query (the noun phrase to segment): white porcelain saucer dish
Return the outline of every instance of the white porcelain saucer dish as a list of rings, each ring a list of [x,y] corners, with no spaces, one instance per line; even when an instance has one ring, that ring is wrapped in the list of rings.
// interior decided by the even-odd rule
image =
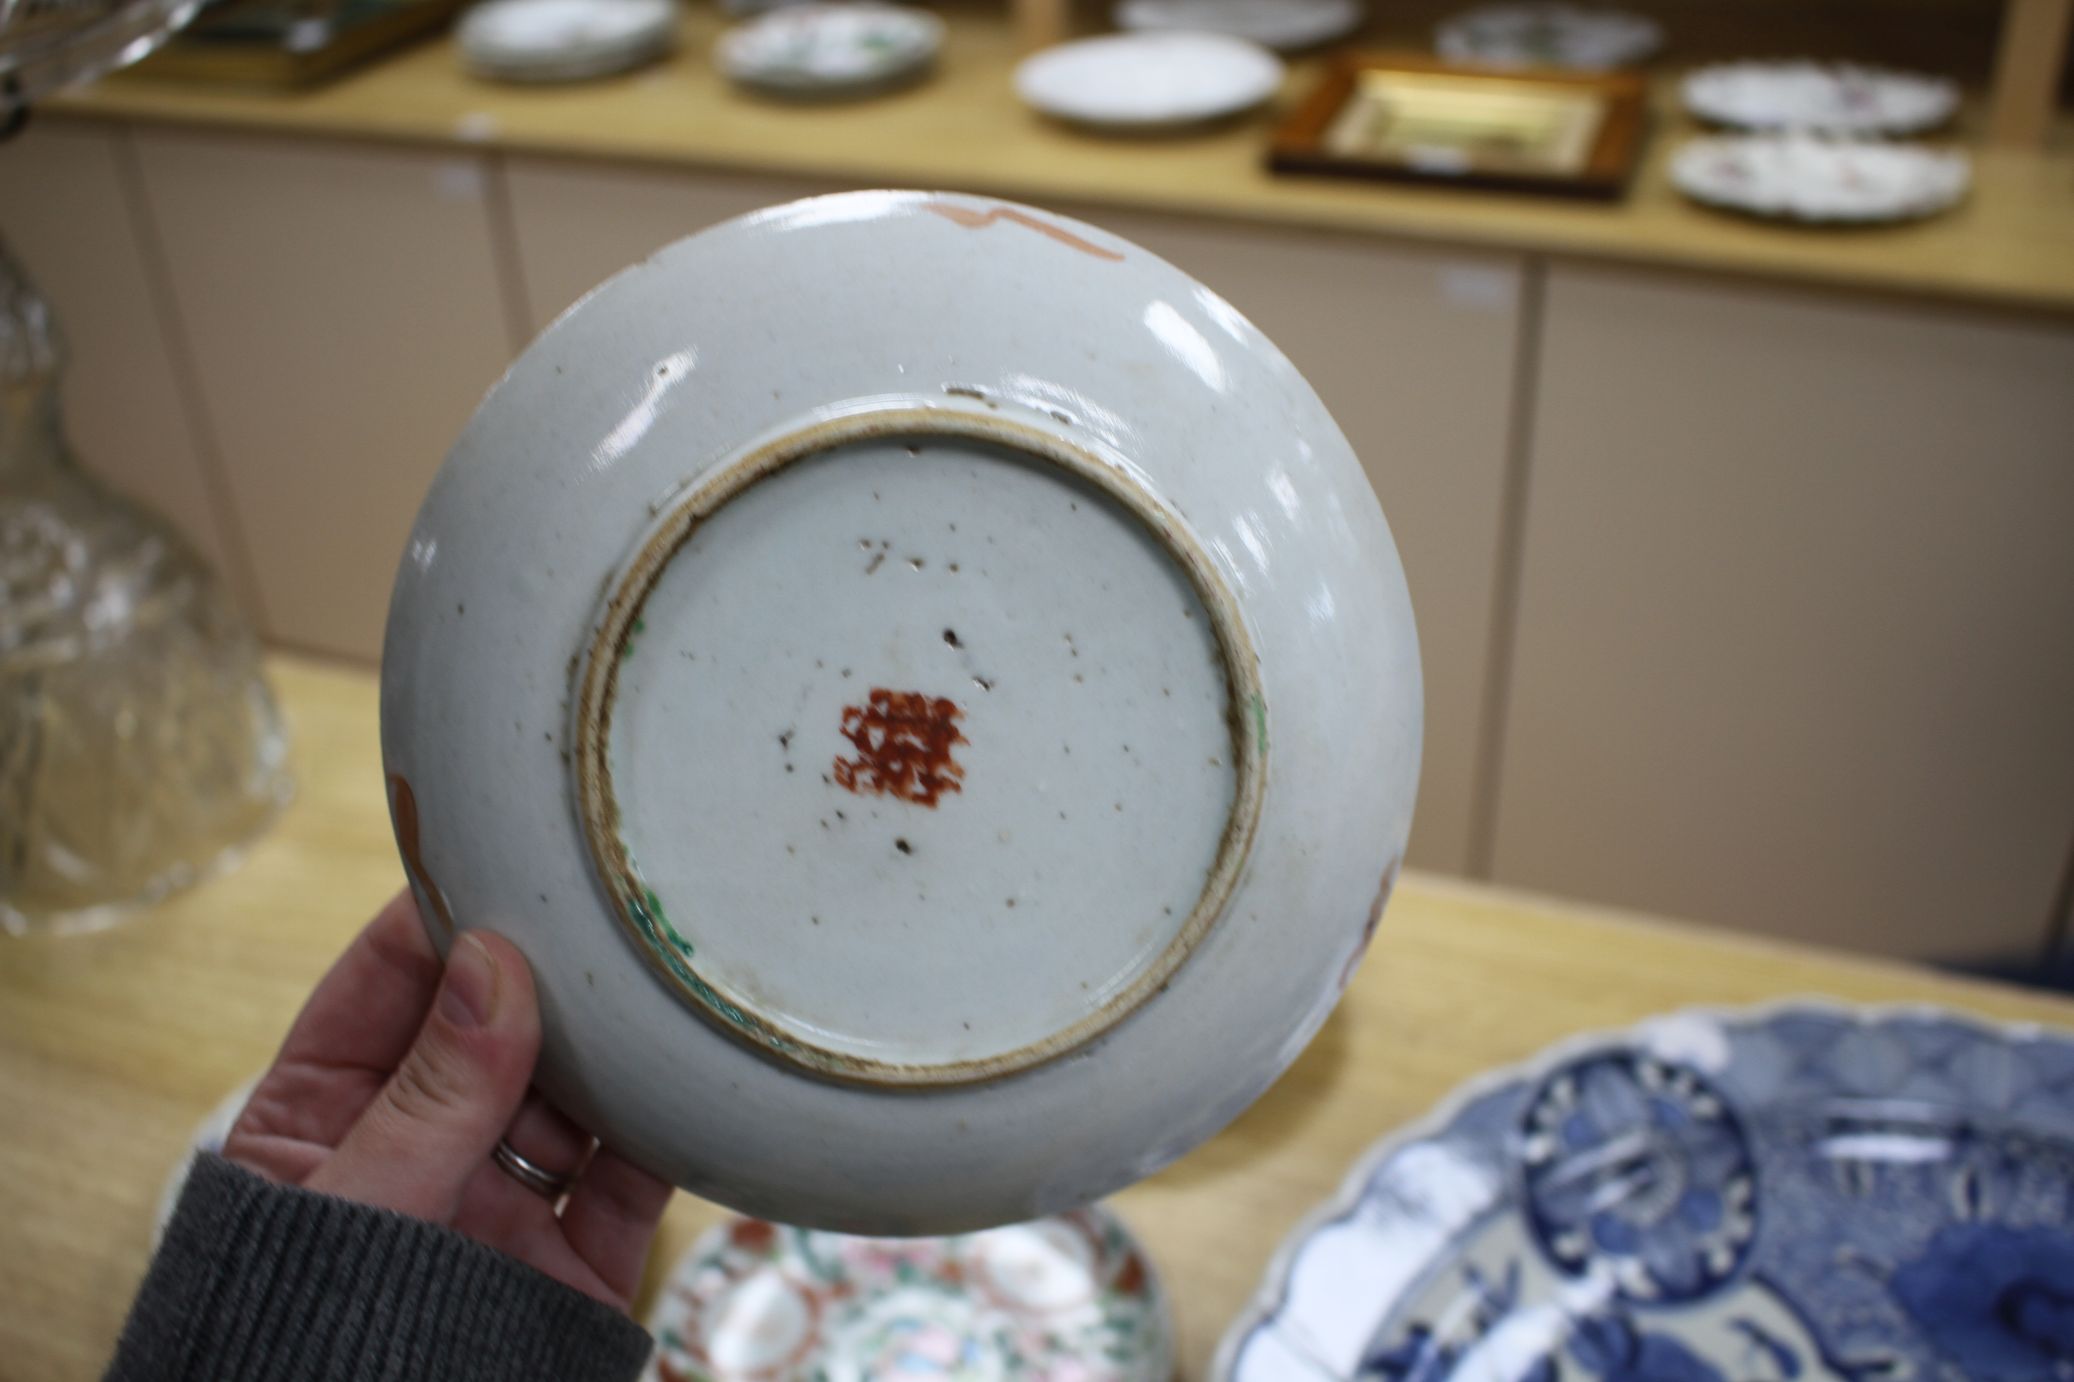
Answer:
[[[1315,48],[1342,39],[1358,30],[1366,17],[1362,0],[1121,0],[1113,14],[1118,27],[1127,31],[1183,31],[1218,33],[1242,39],[1282,52],[1296,52]]]
[[[1964,198],[1970,179],[1970,164],[1964,153],[1882,142],[1826,139],[1801,133],[1701,138],[1688,142],[1674,154],[1670,167],[1671,181],[1685,194],[1702,203],[1768,218],[1825,223],[1881,223],[1922,218],[1948,209]]]
[[[431,487],[398,574],[383,665],[383,746],[399,843],[429,929],[442,947],[469,925],[506,933],[535,967],[546,1020],[541,1085],[587,1127],[678,1184],[771,1220],[852,1232],[936,1233],[1043,1218],[1152,1172],[1226,1123],[1292,1061],[1330,1008],[1385,898],[1408,830],[1422,724],[1414,631],[1396,551],[1360,466],[1312,391],[1272,345],[1214,293],[1138,247],[1068,218],[981,198],[889,191],[812,199],[719,225],[610,280],[547,329],[487,398]]]
[[[1280,1250],[1254,1302],[1227,1334],[1210,1376],[1223,1382],[1850,1382],[1876,1378],[2047,1379],[2066,1371],[2065,1307],[2074,1283],[2074,1033],[2001,1025],[1927,1007],[1857,1009],[1801,1001],[1754,1011],[1672,1013],[1622,1033],[1582,1038],[1470,1083],[1423,1123],[1378,1145]]]
[[[626,71],[666,55],[675,41],[676,15],[670,0],[487,0],[465,14],[456,29],[456,44],[465,65],[475,74],[495,80],[553,82],[586,80]]]
[[[1024,102],[1044,114],[1076,124],[1118,130],[1153,130],[1189,126],[1241,113],[1263,104],[1280,88],[1284,69],[1278,58],[1258,44],[1220,34],[1177,32],[1111,35],[1066,43],[1033,55],[1016,68],[1016,91]]]
[[[947,1238],[858,1238],[735,1218],[713,1228],[677,1263],[647,1323],[658,1344],[645,1382],[923,1382],[927,1379],[1047,1379],[1051,1382],[1170,1382],[1173,1372],[1172,1335],[1165,1294],[1142,1248],[1114,1214],[1094,1206],[1055,1218]]]
[[[722,35],[715,49],[716,63],[732,80],[768,92],[797,97],[829,97],[868,94],[914,78],[929,69],[941,47],[945,25],[935,14],[921,8],[871,3],[793,5],[773,10]]]
[[[1663,44],[1663,27],[1652,18],[1623,11],[1579,7],[1561,3],[1493,4],[1468,10],[1443,22],[1436,31],[1436,51],[1450,61],[1497,66],[1538,66],[1597,71],[1638,64],[1653,55]]]
[[[1792,61],[1730,63],[1701,68],[1685,76],[1682,89],[1685,106],[1695,117],[1719,125],[1754,130],[1797,129],[1868,135],[1904,135],[1930,130],[1947,122],[1958,109],[1957,84],[1939,77],[1841,64]]]

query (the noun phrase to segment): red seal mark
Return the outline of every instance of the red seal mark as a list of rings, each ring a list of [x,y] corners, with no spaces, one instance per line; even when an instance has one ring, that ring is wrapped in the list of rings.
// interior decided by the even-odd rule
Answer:
[[[843,710],[841,732],[855,748],[857,757],[835,759],[834,782],[854,793],[883,795],[934,808],[942,794],[960,792],[963,769],[952,756],[956,745],[968,742],[956,726],[963,712],[949,698],[872,688],[865,706],[847,706]]]

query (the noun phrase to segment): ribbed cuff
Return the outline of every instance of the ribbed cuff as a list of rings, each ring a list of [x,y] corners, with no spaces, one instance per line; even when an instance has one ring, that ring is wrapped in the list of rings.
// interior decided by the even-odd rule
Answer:
[[[628,1382],[638,1376],[650,1352],[650,1339],[634,1322],[592,1298],[449,1229],[302,1189],[275,1185],[216,1156],[202,1154],[197,1161],[122,1334],[106,1382],[362,1382],[436,1379],[446,1382]]]

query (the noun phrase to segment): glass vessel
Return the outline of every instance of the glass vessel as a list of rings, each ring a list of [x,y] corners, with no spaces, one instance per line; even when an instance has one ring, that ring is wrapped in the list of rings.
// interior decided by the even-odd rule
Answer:
[[[257,641],[199,557],[162,519],[102,487],[76,465],[62,434],[57,395],[64,351],[47,305],[0,243],[0,933],[96,929],[226,866],[273,819],[290,795],[284,727],[261,671]]]

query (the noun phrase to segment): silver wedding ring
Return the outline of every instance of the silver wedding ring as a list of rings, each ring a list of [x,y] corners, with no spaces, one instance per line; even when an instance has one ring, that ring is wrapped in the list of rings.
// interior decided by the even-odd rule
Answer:
[[[521,1185],[551,1202],[559,1201],[574,1183],[574,1175],[550,1172],[519,1153],[507,1140],[499,1138],[492,1155],[493,1162]]]

